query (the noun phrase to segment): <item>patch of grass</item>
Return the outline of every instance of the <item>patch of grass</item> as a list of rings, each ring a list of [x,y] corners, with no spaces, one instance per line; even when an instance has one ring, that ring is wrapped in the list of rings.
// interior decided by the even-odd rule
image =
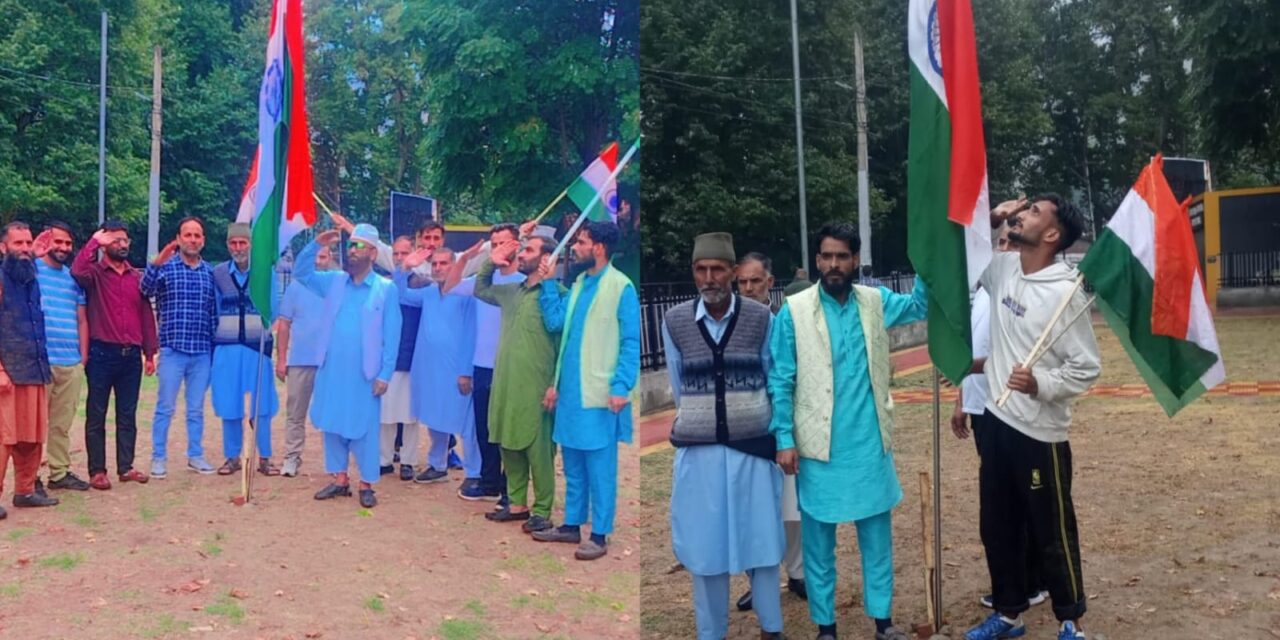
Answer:
[[[243,621],[245,614],[244,610],[237,600],[228,595],[221,595],[217,601],[206,606],[203,611],[210,614],[224,617],[237,624]]]
[[[373,517],[373,510],[365,508],[362,508],[357,511],[357,516],[360,517],[369,518]]]
[[[532,560],[532,567],[535,572],[541,575],[560,575],[565,573],[566,568],[562,560],[556,556],[548,552],[542,552],[539,556],[535,556]]]
[[[46,568],[56,568],[69,571],[73,569],[84,561],[83,555],[79,553],[73,554],[64,553],[53,555],[43,558],[39,562],[39,566]]]
[[[162,614],[150,625],[140,630],[140,635],[145,638],[158,638],[180,634],[186,632],[190,624],[169,614]]]
[[[481,640],[492,637],[488,625],[482,622],[471,620],[452,619],[442,622],[437,629],[437,634],[444,640]]]
[[[204,541],[201,546],[201,551],[207,555],[213,557],[219,556],[223,551],[222,547],[217,543],[225,540],[225,535],[220,532],[216,532],[212,538]]]
[[[72,523],[85,528],[94,528],[98,522],[90,515],[82,512],[75,515],[72,519]]]
[[[556,598],[544,595],[536,596],[531,596],[527,594],[521,594],[512,599],[513,606],[517,608],[533,608],[546,613],[554,613],[557,608],[557,603]]]
[[[11,583],[0,586],[0,597],[9,598],[17,598],[21,593],[21,588],[20,584],[15,582],[16,583]]]
[[[498,563],[498,569],[508,571],[523,571],[528,569],[530,565],[530,561],[528,557],[523,555],[514,555]]]
[[[9,532],[6,537],[10,542],[16,542],[29,535],[35,532],[34,530],[29,528],[18,528]]]
[[[377,613],[381,613],[385,611],[385,605],[381,597],[373,596],[365,600],[364,607],[369,610]]]
[[[484,604],[477,600],[473,599],[467,602],[464,606],[478,617],[484,618],[487,614],[487,610]]]

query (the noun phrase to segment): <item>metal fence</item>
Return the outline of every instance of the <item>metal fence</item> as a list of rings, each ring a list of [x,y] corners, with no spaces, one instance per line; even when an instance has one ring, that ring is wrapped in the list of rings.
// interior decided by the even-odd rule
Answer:
[[[667,311],[672,307],[697,297],[697,292],[692,282],[660,282],[656,283],[644,283],[640,286],[641,308],[641,370],[656,370],[665,367],[666,362],[661,333],[662,321]],[[894,272],[886,276],[877,278],[879,284],[899,293],[909,292],[913,285],[914,274]],[[775,304],[782,303],[785,286],[781,284],[770,290],[771,301]]]
[[[1280,285],[1280,250],[1275,251],[1223,253],[1219,257],[1221,272],[1220,284],[1222,288],[1244,288]]]

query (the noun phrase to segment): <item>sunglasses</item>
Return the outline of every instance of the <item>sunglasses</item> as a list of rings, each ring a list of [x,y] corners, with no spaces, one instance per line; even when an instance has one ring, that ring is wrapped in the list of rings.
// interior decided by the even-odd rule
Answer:
[[[349,244],[350,248],[362,250],[374,247],[371,243],[360,241],[351,241]]]

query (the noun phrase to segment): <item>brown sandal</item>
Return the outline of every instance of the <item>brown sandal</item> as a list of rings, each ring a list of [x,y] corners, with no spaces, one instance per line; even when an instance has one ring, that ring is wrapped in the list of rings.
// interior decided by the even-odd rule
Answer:
[[[242,467],[239,459],[234,459],[228,458],[221,467],[217,470],[217,474],[224,476],[231,475],[237,472],[241,471]]]
[[[271,464],[270,459],[266,458],[261,458],[257,470],[257,472],[265,476],[277,476],[281,475],[280,469]]]

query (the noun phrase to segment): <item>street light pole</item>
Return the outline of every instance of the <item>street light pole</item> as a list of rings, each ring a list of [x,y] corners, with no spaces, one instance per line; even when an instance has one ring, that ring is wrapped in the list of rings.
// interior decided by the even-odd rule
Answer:
[[[797,5],[796,0],[790,0],[793,64],[796,143],[797,147],[798,187],[800,227],[800,240],[802,257],[800,265],[807,270],[809,257],[804,162],[804,152],[799,57]]]

